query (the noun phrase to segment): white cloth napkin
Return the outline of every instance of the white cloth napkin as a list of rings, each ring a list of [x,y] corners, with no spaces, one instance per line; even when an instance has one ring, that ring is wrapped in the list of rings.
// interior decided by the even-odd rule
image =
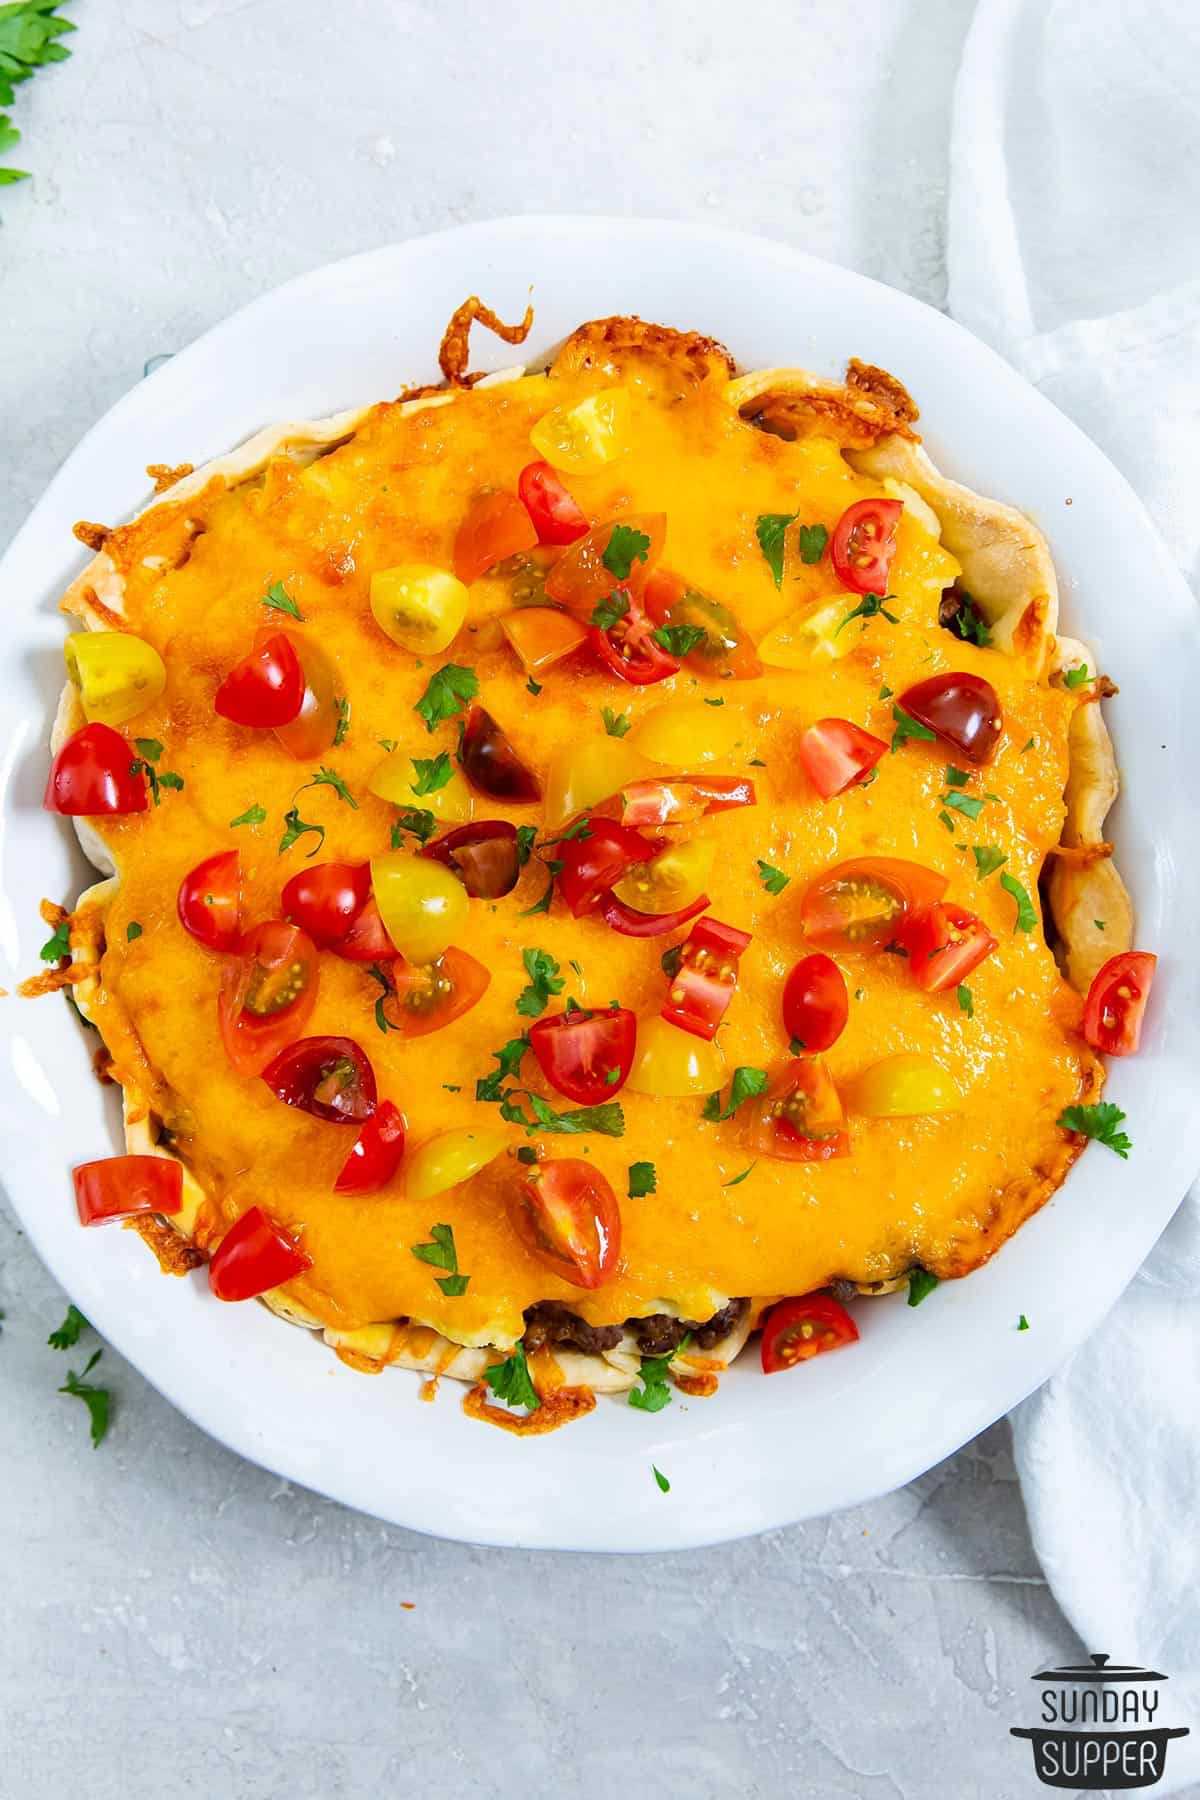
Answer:
[[[1200,586],[1200,8],[1185,0],[980,0],[967,40],[955,94],[948,238],[949,311],[994,346],[1102,447],[1135,487],[1195,589]],[[1096,1336],[1012,1416],[1016,1459],[1035,1548],[1057,1599],[1086,1647],[1166,1672],[1162,1712],[1168,1724],[1191,1723],[1192,1736],[1173,1743],[1159,1794],[1178,1793],[1200,1776],[1200,1186],[1189,1195],[1143,1268]]]

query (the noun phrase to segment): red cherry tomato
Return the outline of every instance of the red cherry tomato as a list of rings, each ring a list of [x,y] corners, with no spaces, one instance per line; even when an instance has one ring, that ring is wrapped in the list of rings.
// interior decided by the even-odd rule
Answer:
[[[317,1036],[298,1039],[277,1054],[263,1071],[262,1078],[281,1101],[324,1120],[339,1123],[360,1123],[374,1112],[377,1100],[376,1078],[368,1057],[354,1039],[336,1036]]]
[[[857,1341],[860,1333],[846,1310],[828,1295],[815,1293],[807,1296],[784,1300],[771,1309],[764,1324],[761,1347],[762,1367],[765,1373],[778,1372],[815,1356]]]
[[[824,799],[832,798],[864,780],[889,748],[888,744],[850,721],[839,718],[824,718],[809,727],[801,736],[798,746],[799,757],[812,784]]]
[[[216,713],[240,725],[259,728],[274,728],[287,725],[298,718],[304,699],[306,683],[300,661],[288,636],[277,631],[259,644],[229,672],[217,690],[214,702]]]
[[[629,869],[653,858],[657,845],[626,825],[591,814],[585,821],[585,834],[561,841],[556,848],[563,866],[558,877],[558,891],[576,919],[595,907]]]
[[[477,704],[472,704],[467,716],[459,756],[463,772],[473,787],[492,798],[517,803],[532,803],[541,799],[541,788],[537,778],[521,759],[508,738],[488,712]]]
[[[201,862],[185,876],[177,895],[178,916],[185,929],[205,947],[220,952],[229,952],[236,949],[240,939],[240,868],[238,851],[232,850],[215,854]]]
[[[301,927],[320,948],[341,946],[353,924],[367,903],[370,893],[369,865],[331,862],[306,866],[284,885],[281,896],[281,909],[285,918]]]
[[[108,725],[98,722],[85,725],[68,739],[53,759],[43,801],[45,811],[72,816],[113,816],[147,811],[147,786],[139,769],[134,769],[138,759],[128,740]]]
[[[1097,973],[1090,986],[1085,1007],[1083,1030],[1087,1043],[1101,1052],[1117,1056],[1132,1054],[1138,1049],[1143,1019],[1158,960],[1152,953],[1126,952],[1110,958]]]
[[[796,962],[786,981],[782,998],[783,1025],[791,1044],[808,1054],[818,1055],[827,1051],[842,1033],[848,1019],[848,1000],[845,980],[840,970],[830,957],[822,953],[813,953]]]
[[[540,539],[523,501],[509,493],[493,492],[477,497],[457,532],[454,549],[454,570],[459,580],[468,586],[493,567],[509,557],[534,548]]]
[[[182,1210],[182,1165],[172,1158],[147,1155],[125,1155],[89,1162],[74,1169],[73,1176],[79,1220],[84,1227],[149,1214],[174,1215]]]
[[[547,462],[534,462],[523,469],[518,480],[518,493],[541,543],[555,545],[573,543],[586,534],[589,528],[588,520],[566,488],[555,470]]]
[[[593,625],[589,627],[588,641],[597,658],[606,669],[630,685],[652,685],[680,672],[681,663],[655,641],[654,633],[657,628],[647,613],[642,600],[623,582],[617,590],[629,601],[626,612],[605,630]]]
[[[940,902],[904,925],[897,935],[897,943],[908,952],[908,971],[918,987],[927,992],[939,992],[959,984],[997,948],[997,939],[977,916],[949,902]]]
[[[872,498],[856,502],[845,510],[834,529],[830,543],[830,553],[835,573],[843,585],[858,593],[875,592],[882,596],[885,592],[896,547],[896,530],[903,508],[901,500]]]
[[[629,515],[597,525],[565,551],[546,575],[545,591],[548,598],[565,606],[583,618],[589,618],[596,605],[618,586],[639,593],[662,552],[666,528],[666,514]],[[627,575],[620,575],[605,560],[613,534],[618,526],[640,533],[649,540],[644,557],[631,556]]]
[[[311,1258],[257,1206],[253,1206],[229,1229],[210,1261],[208,1271],[210,1289],[216,1298],[229,1302],[251,1299],[292,1279],[311,1267]]]
[[[652,937],[664,935],[679,928],[706,910],[710,903],[708,895],[704,893],[686,907],[662,914],[648,914],[640,912],[610,893],[601,901],[600,912],[605,924],[622,935],[634,937]]]
[[[747,1142],[753,1153],[785,1160],[820,1162],[849,1154],[849,1141],[841,1101],[821,1056],[796,1057],[773,1075],[764,1094],[752,1102],[747,1116]]]
[[[671,1024],[711,1042],[732,999],[738,977],[738,959],[751,940],[751,934],[726,925],[715,919],[706,917],[699,920],[683,947],[677,971],[669,982],[667,997],[660,1014]]]
[[[494,899],[505,896],[516,886],[520,871],[517,830],[509,821],[487,820],[460,826],[424,847],[422,854],[441,862],[458,874],[471,897]]]
[[[259,1075],[276,1054],[300,1035],[315,1005],[318,988],[318,956],[314,945],[302,930],[281,921],[269,921],[253,927],[242,939],[238,955],[226,961],[218,1004],[219,1027],[226,1053],[235,1070],[244,1075]]]
[[[656,625],[694,626],[704,630],[705,636],[683,660],[687,665],[717,678],[732,679],[752,679],[762,674],[762,667],[753,643],[734,616],[722,603],[672,572],[658,567],[647,579],[644,596],[646,610]]]
[[[807,939],[823,948],[875,955],[893,940],[906,920],[927,910],[944,895],[948,879],[937,872],[901,859],[868,856],[836,865],[814,880],[805,892],[801,908],[801,923]]]
[[[372,894],[352,921],[344,937],[328,947],[343,960],[368,963],[396,958],[397,953],[386,930],[377,902]]]
[[[276,728],[276,737],[288,754],[298,761],[310,761],[320,756],[334,744],[339,721],[338,677],[333,664],[313,639],[294,632],[279,632],[265,626],[255,633],[254,648],[259,650],[272,635],[283,635],[292,646],[300,663],[305,685],[299,713],[290,723]]]
[[[908,689],[897,698],[899,707],[952,747],[966,760],[976,766],[986,765],[993,759],[1003,728],[1002,710],[995,689],[982,677],[962,671],[932,676]]]
[[[616,1273],[620,1255],[621,1229],[620,1209],[614,1192],[602,1173],[581,1159],[553,1159],[526,1168],[510,1197],[510,1216],[515,1229],[531,1254],[572,1286],[587,1289],[599,1288]]]
[[[492,980],[488,968],[466,952],[451,945],[433,964],[414,965],[393,954],[392,959],[379,965],[388,978],[390,992],[380,997],[378,1004],[387,1030],[399,1033],[403,1037],[416,1037],[442,1029],[476,1006]]]
[[[636,1017],[625,1008],[611,1008],[599,1013],[578,1009],[537,1021],[529,1030],[530,1044],[545,1077],[559,1093],[587,1107],[615,1096],[626,1080],[631,1069],[636,1041]]]
[[[680,776],[663,779],[653,778],[628,784],[616,798],[622,824],[635,827],[685,824],[704,816],[756,803],[755,785],[750,779],[700,776]]]
[[[334,1191],[341,1194],[360,1195],[376,1192],[393,1178],[403,1160],[406,1127],[403,1116],[391,1100],[383,1100],[366,1122],[334,1184]]]

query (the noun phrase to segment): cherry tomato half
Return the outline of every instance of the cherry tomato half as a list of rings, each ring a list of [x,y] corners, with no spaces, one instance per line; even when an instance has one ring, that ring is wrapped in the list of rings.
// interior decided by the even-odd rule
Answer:
[[[589,627],[588,640],[593,651],[604,668],[630,685],[641,686],[654,684],[678,673],[682,664],[656,641],[654,634],[657,628],[647,613],[640,597],[622,583],[617,590],[628,602],[625,613],[605,630],[594,625]]]
[[[215,951],[228,952],[236,950],[240,937],[240,867],[238,851],[231,850],[213,855],[200,863],[184,877],[177,894],[177,912],[182,925],[198,942]]]
[[[830,553],[835,573],[843,585],[858,593],[874,592],[882,596],[885,592],[896,547],[896,530],[904,505],[897,499],[873,498],[854,503],[844,511],[834,529],[830,542]]]
[[[398,953],[386,929],[378,903],[372,894],[354,918],[343,938],[328,947],[340,958],[354,962],[372,963],[397,957]]]
[[[669,982],[667,997],[661,1009],[661,1017],[678,1028],[711,1042],[731,1002],[738,978],[738,959],[751,941],[751,934],[706,916],[698,921],[683,947],[678,969]]]
[[[259,1075],[276,1054],[300,1035],[316,1003],[319,976],[317,950],[307,935],[295,926],[281,921],[268,921],[251,928],[241,941],[238,955],[226,961],[218,1003],[219,1026],[226,1053],[235,1070],[244,1075]]]
[[[108,725],[98,722],[85,725],[65,742],[53,760],[42,804],[48,812],[72,816],[113,816],[147,811],[147,786],[137,765],[135,750],[121,734]]]
[[[576,541],[589,531],[588,520],[550,464],[543,461],[529,464],[522,470],[518,480],[518,493],[536,532],[538,541],[544,544],[568,544]]]
[[[683,659],[688,666],[717,678],[732,679],[752,679],[762,674],[762,667],[753,643],[734,616],[722,603],[672,572],[658,567],[648,578],[645,588],[645,608],[656,625],[692,626],[703,630],[705,636]]]
[[[948,744],[974,766],[987,765],[993,758],[1003,729],[1003,714],[996,691],[988,681],[969,672],[958,671],[930,677],[908,689],[898,697],[898,706]]]
[[[610,892],[601,903],[600,912],[605,924],[622,935],[634,937],[651,937],[664,935],[679,928],[706,910],[710,903],[707,894],[702,894],[689,905],[667,913],[647,914],[632,908]]]
[[[977,916],[950,902],[939,902],[903,926],[897,936],[897,943],[908,952],[908,970],[916,985],[925,992],[939,992],[958,985],[997,948],[997,939]]]
[[[532,1255],[570,1284],[583,1289],[598,1289],[616,1273],[620,1255],[621,1219],[617,1198],[603,1174],[582,1159],[554,1159],[526,1167],[510,1196],[510,1217],[516,1232]]]
[[[841,1305],[825,1294],[815,1294],[784,1300],[771,1309],[764,1324],[761,1347],[762,1367],[765,1373],[778,1372],[820,1354],[857,1341],[860,1335],[851,1317]]]
[[[231,1302],[251,1299],[292,1279],[311,1267],[311,1258],[257,1206],[252,1206],[227,1232],[210,1261],[208,1271],[210,1289],[216,1298]]]
[[[391,1180],[400,1166],[404,1154],[406,1127],[403,1116],[391,1100],[383,1100],[366,1122],[334,1184],[334,1191],[342,1194],[361,1195],[376,1192]]]
[[[528,673],[537,678],[544,669],[562,660],[580,647],[587,640],[587,627],[572,615],[554,607],[542,606],[524,606],[500,618],[501,629]]]
[[[637,1028],[635,1015],[625,1008],[611,1008],[599,1013],[577,1009],[539,1020],[530,1027],[529,1040],[544,1076],[558,1092],[586,1107],[615,1096],[629,1075],[635,1050]]]
[[[460,761],[464,774],[473,787],[492,798],[517,803],[532,803],[541,799],[541,786],[535,774],[527,767],[493,717],[481,706],[473,703],[467,715],[460,751]]]
[[[1126,952],[1110,958],[1097,973],[1090,986],[1085,1007],[1083,1028],[1086,1041],[1097,1050],[1112,1055],[1129,1055],[1138,1049],[1143,1019],[1158,960],[1152,953]]]
[[[305,867],[284,885],[281,896],[281,909],[285,918],[301,927],[320,948],[340,946],[371,895],[369,865],[328,862]],[[392,954],[390,947],[382,954]]]
[[[821,1056],[807,1056],[795,1059],[773,1074],[763,1095],[753,1101],[747,1115],[747,1142],[753,1153],[785,1160],[820,1162],[849,1154],[849,1143],[841,1100]]]
[[[823,948],[868,954],[879,953],[890,943],[906,920],[928,910],[946,892],[947,878],[922,866],[897,858],[865,857],[836,865],[811,882],[802,900],[801,921],[806,938]]]
[[[409,1038],[441,1030],[475,1006],[490,985],[490,971],[470,954],[451,945],[434,963],[413,964],[398,956],[380,965],[389,978],[390,993],[381,997],[380,1006],[387,1029]]]
[[[628,870],[651,859],[659,846],[628,826],[603,817],[588,815],[584,822],[584,834],[561,841],[556,847],[563,866],[558,877],[558,891],[576,919],[595,907],[610,891]]]
[[[440,861],[460,876],[469,896],[477,898],[494,899],[505,896],[516,886],[520,871],[517,830],[509,821],[485,820],[458,827],[423,848],[422,854]]]
[[[354,1039],[336,1036],[317,1036],[298,1039],[277,1054],[262,1072],[262,1078],[281,1101],[324,1120],[339,1123],[360,1123],[374,1112],[377,1100],[376,1078],[368,1057]]]
[[[654,778],[628,783],[616,797],[622,824],[635,827],[685,824],[704,816],[757,803],[753,780],[736,778],[680,775],[668,778]]]
[[[303,669],[290,639],[284,632],[277,632],[269,635],[230,671],[217,689],[214,704],[217,713],[240,725],[258,728],[274,728],[287,725],[298,718],[303,704],[306,685]]]
[[[819,952],[804,957],[794,965],[785,983],[782,999],[783,1026],[791,1043],[808,1054],[819,1055],[828,1050],[844,1030],[848,1016],[848,1000],[845,980],[838,966],[829,956]]]
[[[840,718],[822,718],[808,728],[799,739],[798,753],[806,774],[823,799],[829,799],[862,782],[888,750],[888,744],[850,721]]]
[[[299,761],[310,761],[320,756],[333,745],[339,724],[338,678],[333,664],[315,641],[294,632],[275,633],[269,627],[258,630],[254,640],[255,650],[260,649],[272,635],[283,635],[292,646],[300,663],[305,685],[299,712],[291,722],[275,729],[277,739],[290,756]]]
[[[493,492],[479,496],[473,503],[456,535],[454,550],[454,573],[467,586],[506,558],[534,548],[540,539],[524,503],[514,495],[502,492]]]
[[[73,1178],[80,1225],[87,1226],[149,1214],[176,1215],[182,1208],[182,1166],[174,1158],[145,1155],[124,1155],[89,1162],[74,1168]]]
[[[546,574],[545,594],[585,618],[589,618],[596,605],[619,585],[638,593],[661,555],[666,532],[666,514],[629,514],[597,525],[568,549]],[[632,555],[628,560],[628,573],[620,574],[626,563],[612,555],[606,564],[613,533],[619,528],[641,534],[649,540],[644,556]]]

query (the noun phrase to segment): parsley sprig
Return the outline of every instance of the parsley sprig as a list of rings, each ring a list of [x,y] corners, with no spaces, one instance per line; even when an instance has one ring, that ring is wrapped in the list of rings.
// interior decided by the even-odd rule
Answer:
[[[13,105],[16,87],[49,63],[65,61],[71,52],[57,40],[76,29],[74,24],[58,15],[59,0],[18,0],[16,4],[0,5],[0,106]],[[0,156],[12,149],[20,140],[21,134],[6,114],[0,113]],[[0,186],[7,186],[29,177],[29,171],[8,166],[0,167]]]
[[[899,623],[898,616],[887,610],[885,602],[896,597],[888,594],[881,595],[869,591],[860,601],[842,620],[834,633],[835,638],[854,618],[861,618],[862,624],[861,629],[865,631],[871,619],[879,615],[893,624]]]
[[[1057,1121],[1061,1129],[1080,1134],[1109,1148],[1126,1161],[1133,1141],[1119,1128],[1128,1116],[1112,1102],[1101,1102],[1096,1104],[1071,1106],[1063,1110]]]
[[[764,514],[757,517],[756,524],[756,535],[761,552],[772,573],[777,590],[781,589],[782,583],[785,541],[787,528],[800,516],[798,512],[789,515],[779,514]]]
[[[294,599],[289,595],[281,582],[276,581],[270,584],[261,602],[267,608],[285,613],[299,622],[305,622]]]
[[[643,1411],[655,1414],[669,1404],[672,1398],[672,1392],[667,1380],[667,1375],[671,1362],[682,1353],[690,1342],[690,1334],[686,1334],[674,1350],[657,1357],[642,1357],[639,1373],[642,1386],[629,1392],[629,1405]]]
[[[424,719],[428,733],[432,733],[438,724],[452,718],[478,696],[478,678],[473,668],[450,663],[445,665],[432,675],[421,698],[414,704],[414,710]]]
[[[90,1358],[79,1375],[71,1369],[65,1382],[57,1391],[80,1399],[86,1406],[89,1414],[91,1440],[94,1448],[98,1448],[109,1428],[111,1412],[111,1390],[91,1384],[87,1378],[103,1354],[102,1349],[97,1349]]]
[[[437,1278],[437,1285],[447,1297],[459,1297],[465,1292],[471,1277],[459,1272],[453,1229],[449,1224],[440,1223],[432,1226],[430,1232],[432,1242],[411,1245],[411,1254],[417,1259],[433,1267],[448,1271],[443,1277]]]
[[[538,1017],[545,1009],[551,997],[560,993],[566,981],[559,973],[560,965],[547,951],[528,947],[521,955],[529,982],[515,1001],[516,1011],[525,1017]]]
[[[185,784],[183,778],[177,772],[160,770],[156,767],[163,754],[164,746],[160,741],[146,738],[135,738],[134,744],[140,755],[131,765],[131,774],[143,773],[149,785],[154,807],[161,803],[161,789],[182,790]]]
[[[74,1347],[78,1342],[82,1331],[89,1328],[89,1321],[73,1304],[69,1304],[66,1315],[61,1325],[48,1335],[47,1344],[58,1351]]]
[[[702,1112],[703,1119],[712,1122],[722,1122],[729,1119],[745,1100],[762,1094],[766,1088],[768,1079],[766,1071],[752,1066],[737,1066],[732,1076],[728,1101],[723,1106],[720,1091],[710,1095],[706,1100]]]
[[[618,580],[624,581],[629,577],[634,559],[646,563],[650,547],[650,539],[648,535],[630,526],[618,523],[613,528],[602,558],[603,566]]]
[[[485,1370],[485,1378],[495,1397],[513,1407],[522,1407],[531,1412],[538,1409],[541,1403],[530,1374],[523,1344],[518,1343],[509,1356],[499,1363],[488,1366]]]

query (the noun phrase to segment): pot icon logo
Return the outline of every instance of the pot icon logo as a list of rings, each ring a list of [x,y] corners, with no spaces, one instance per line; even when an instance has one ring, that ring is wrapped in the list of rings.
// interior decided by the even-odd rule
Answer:
[[[1036,1776],[1045,1786],[1085,1791],[1152,1788],[1163,1776],[1169,1740],[1189,1735],[1188,1727],[1168,1727],[1159,1720],[1161,1693],[1157,1685],[1168,1678],[1159,1672],[1130,1665],[1110,1664],[1107,1654],[1093,1654],[1088,1663],[1041,1671],[1030,1678],[1042,1685],[1039,1725],[1011,1729],[1012,1736],[1031,1740]]]

